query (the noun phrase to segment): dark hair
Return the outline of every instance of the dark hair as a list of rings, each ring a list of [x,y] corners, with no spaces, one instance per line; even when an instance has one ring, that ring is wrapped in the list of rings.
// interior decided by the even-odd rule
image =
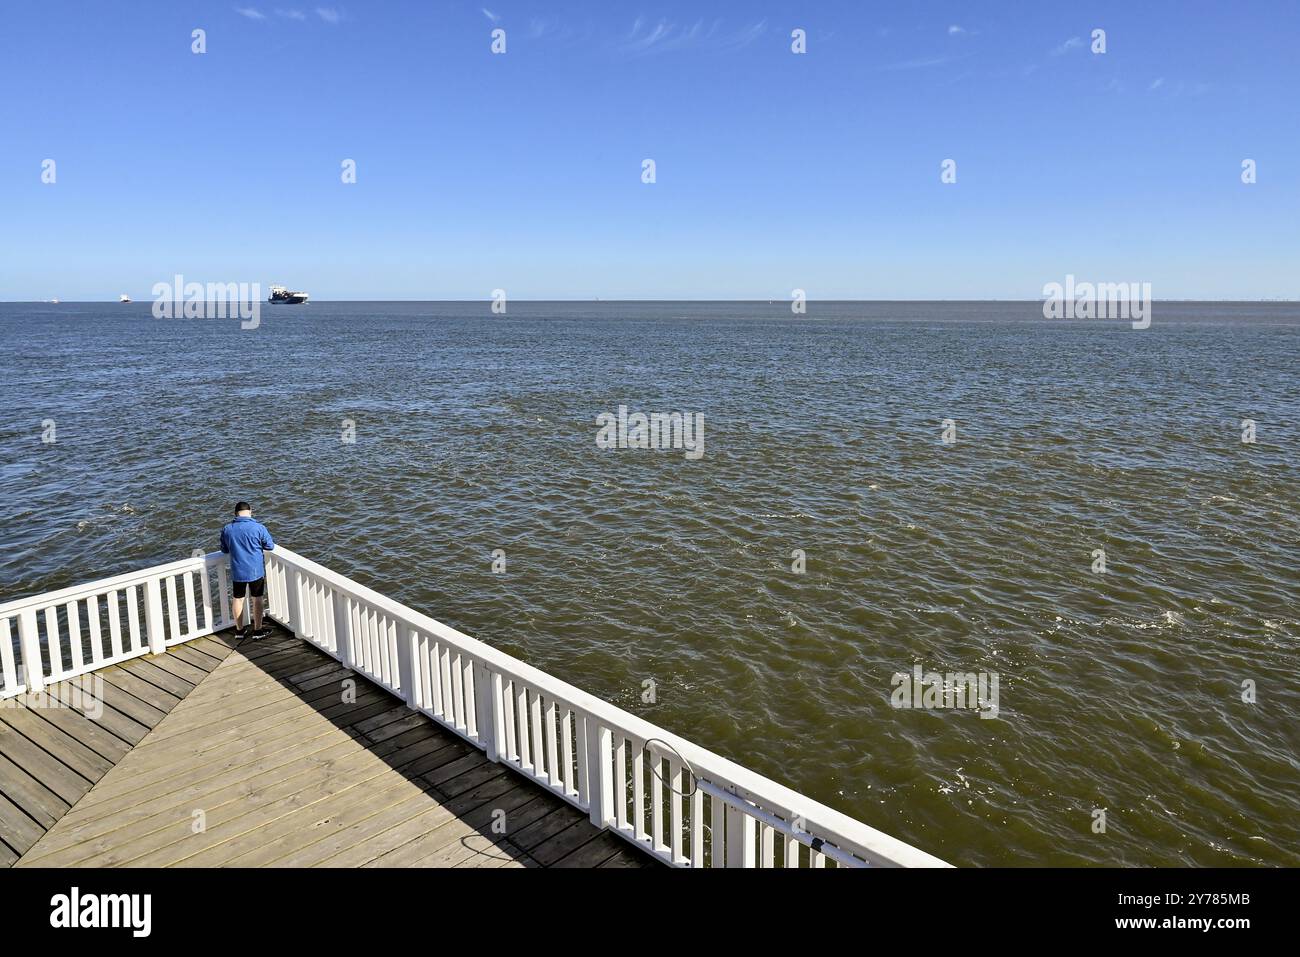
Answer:
[[[240,500],[242,501],[237,502],[235,506],[235,514],[246,510],[251,511],[251,506],[248,502]]]

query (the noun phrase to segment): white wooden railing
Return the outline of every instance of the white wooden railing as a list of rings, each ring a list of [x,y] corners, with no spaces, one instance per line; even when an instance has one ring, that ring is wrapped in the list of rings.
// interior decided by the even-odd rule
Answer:
[[[589,814],[591,821],[670,865],[682,867],[786,867],[947,866],[943,861],[744,768],[278,545],[266,554],[268,614],[283,625],[504,764]],[[224,555],[214,554],[0,606],[0,652],[4,657],[4,697],[98,668],[230,626]],[[16,661],[10,637],[10,621],[17,620],[20,642]],[[203,616],[196,615],[194,576],[198,576]],[[127,631],[120,630],[121,595],[126,595]],[[140,632],[138,602],[142,602],[146,629]],[[177,580],[186,603],[177,601]],[[107,631],[99,618],[108,609]]]
[[[0,699],[42,690],[44,686],[142,655],[163,653],[167,647],[230,627],[226,557],[218,552],[14,601],[0,605]]]

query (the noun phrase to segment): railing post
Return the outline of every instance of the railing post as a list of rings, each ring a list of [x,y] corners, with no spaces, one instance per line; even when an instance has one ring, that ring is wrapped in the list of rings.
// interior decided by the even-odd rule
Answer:
[[[336,588],[333,592],[333,604],[337,653],[341,662],[348,667],[354,667],[354,661],[352,655],[351,618],[348,596]]]
[[[726,868],[754,868],[756,864],[756,822],[754,818],[728,803],[726,809]]]
[[[611,822],[613,806],[612,753],[612,732],[592,716],[586,717],[587,772],[588,776],[590,819],[593,824],[603,829]]]
[[[397,646],[398,679],[403,698],[408,708],[413,710],[417,709],[417,698],[413,675],[414,648],[416,633],[410,625],[402,624]]]
[[[476,660],[473,665],[475,703],[477,719],[476,723],[480,740],[484,744],[487,757],[494,762],[499,762],[499,757],[496,745],[498,734],[496,717],[499,713],[499,698],[501,690],[500,676],[489,673],[483,664]]]
[[[45,686],[36,615],[36,609],[27,609],[19,613],[18,625],[23,661],[23,679],[28,693],[40,693]]]
[[[166,653],[166,640],[162,609],[161,594],[158,578],[150,578],[145,584],[146,600],[145,604],[147,632],[151,656]]]
[[[302,576],[295,568],[292,572],[292,576],[286,583],[286,587],[289,618],[289,627],[297,637],[303,638],[305,634],[302,618]]]

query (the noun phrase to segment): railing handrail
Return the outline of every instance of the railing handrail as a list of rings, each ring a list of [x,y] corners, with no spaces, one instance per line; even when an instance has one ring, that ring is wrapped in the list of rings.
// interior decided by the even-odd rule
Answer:
[[[0,617],[12,617],[26,609],[64,603],[78,598],[114,590],[121,590],[132,585],[140,584],[150,579],[197,569],[214,560],[220,559],[224,556],[220,551],[207,553],[202,557],[193,557],[159,565],[79,585],[70,586],[51,592],[40,593],[0,604]]]
[[[273,552],[277,557],[361,600],[416,629],[453,644],[502,673],[530,685],[594,716],[597,720],[643,741],[664,741],[695,769],[726,779],[742,798],[751,796],[765,807],[808,822],[807,831],[829,831],[844,839],[854,851],[871,860],[909,866],[948,867],[946,862],[767,778],[538,669],[278,544]]]

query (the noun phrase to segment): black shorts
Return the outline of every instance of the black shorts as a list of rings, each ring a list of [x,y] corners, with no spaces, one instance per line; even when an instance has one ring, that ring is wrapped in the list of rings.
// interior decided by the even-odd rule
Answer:
[[[254,598],[262,598],[265,592],[266,582],[265,576],[255,581],[251,582],[245,582],[237,581],[233,582],[233,594],[235,598],[241,599],[245,597],[246,592]]]

